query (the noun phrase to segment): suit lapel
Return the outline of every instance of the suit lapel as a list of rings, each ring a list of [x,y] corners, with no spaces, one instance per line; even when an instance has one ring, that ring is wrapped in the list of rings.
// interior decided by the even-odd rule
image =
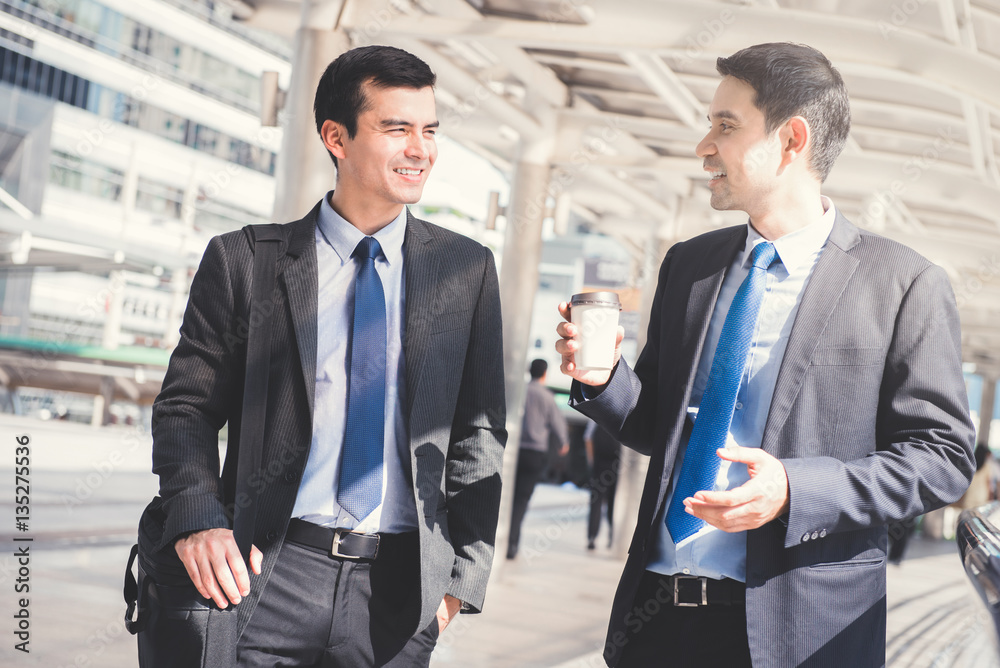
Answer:
[[[794,404],[809,366],[810,360],[829,319],[859,264],[859,260],[846,252],[860,240],[859,230],[838,212],[836,220],[827,243],[817,263],[801,302],[792,328],[776,382],[764,433],[762,448],[773,454],[777,437]]]
[[[435,311],[436,287],[440,261],[433,249],[433,238],[424,223],[408,212],[405,239],[405,332],[404,347],[406,382],[406,417],[409,422],[416,390],[428,352],[431,320]]]
[[[717,299],[727,271],[736,255],[745,244],[746,238],[746,226],[733,228],[733,234],[719,247],[710,250],[702,257],[697,259],[694,266],[697,273],[692,283],[688,300],[682,337],[682,358],[688,360],[691,367],[687,369],[686,382],[686,396],[689,397]]]
[[[319,203],[304,218],[289,225],[288,248],[285,253],[289,260],[284,267],[279,266],[282,281],[285,287],[307,392],[310,415],[313,415],[316,372],[317,349],[318,272],[315,241],[315,230],[320,207]]]

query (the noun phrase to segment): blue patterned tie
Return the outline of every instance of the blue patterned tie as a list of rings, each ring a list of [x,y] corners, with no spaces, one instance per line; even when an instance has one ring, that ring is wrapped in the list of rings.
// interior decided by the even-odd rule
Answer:
[[[752,267],[737,292],[726,316],[714,356],[708,381],[690,437],[676,487],[672,495],[665,522],[675,544],[695,534],[705,525],[704,521],[686,512],[682,501],[701,490],[713,490],[721,462],[716,451],[725,445],[732,419],[737,396],[744,371],[763,296],[767,269],[776,258],[776,250],[771,242],[761,242],[754,247],[751,254]]]
[[[383,286],[375,268],[375,260],[382,252],[379,243],[373,237],[364,237],[351,255],[361,263],[355,282],[355,295],[347,417],[337,498],[339,504],[359,522],[368,516],[381,502],[383,467],[386,361],[386,310]]]

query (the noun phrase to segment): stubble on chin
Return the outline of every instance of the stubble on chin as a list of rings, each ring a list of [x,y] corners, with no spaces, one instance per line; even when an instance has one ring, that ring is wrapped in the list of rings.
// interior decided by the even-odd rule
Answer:
[[[731,208],[731,201],[726,193],[717,193],[713,192],[710,199],[710,204],[713,209],[721,211],[730,210]]]

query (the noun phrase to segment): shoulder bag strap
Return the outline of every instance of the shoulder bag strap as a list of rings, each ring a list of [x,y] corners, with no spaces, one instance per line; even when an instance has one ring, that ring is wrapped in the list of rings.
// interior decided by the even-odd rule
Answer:
[[[284,237],[280,226],[275,224],[247,226],[243,228],[254,249],[253,283],[249,318],[246,367],[239,445],[234,515],[234,536],[244,561],[248,562],[253,539],[259,486],[248,483],[260,471],[264,436],[272,328],[273,295],[276,281],[276,267],[280,245]]]

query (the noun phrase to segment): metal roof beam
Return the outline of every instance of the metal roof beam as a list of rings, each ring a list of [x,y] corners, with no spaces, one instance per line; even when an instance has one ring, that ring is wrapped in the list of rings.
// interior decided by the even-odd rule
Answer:
[[[552,71],[536,62],[519,47],[509,42],[490,38],[485,36],[477,40],[466,40],[462,35],[455,35],[452,40],[476,42],[494,54],[500,63],[524,84],[529,95],[538,97],[551,106],[558,108],[566,105],[569,94],[565,86]],[[428,9],[434,14],[451,18],[484,21],[482,14],[465,0],[423,0],[420,4]]]
[[[470,113],[475,113],[477,109],[481,109],[500,121],[510,126],[520,134],[522,138],[530,140],[542,139],[545,135],[541,123],[523,110],[501,97],[486,83],[479,81],[472,74],[455,64],[432,46],[416,39],[397,37],[390,40],[394,45],[416,55],[425,61],[439,77],[439,85],[448,89],[471,108]]]
[[[886,39],[876,21],[840,14],[787,10],[779,12],[761,7],[738,8],[739,30],[723,31],[712,45],[713,52],[730,53],[746,46],[746,35],[754,35],[759,42],[787,40],[789,34],[821,50],[844,71],[849,64],[864,62],[867,68],[890,72],[905,67],[917,78],[952,92],[972,95],[1000,111],[1000,86],[983,86],[981,82],[1000,80],[1000,61],[955,45],[946,44],[923,33],[904,28],[895,31]],[[732,4],[710,1],[678,0],[668,3],[656,0],[634,0],[626,4],[613,0],[589,0],[596,19],[584,25],[491,18],[475,21],[443,19],[431,16],[396,18],[385,27],[386,33],[429,38],[463,35],[470,37],[486,36],[515,43],[522,47],[600,52],[644,51],[657,53],[681,45],[693,27],[716,18],[721,10],[733,10]]]
[[[969,0],[938,0],[938,6],[945,33],[951,43],[961,46],[971,51],[977,51],[977,46],[975,34],[972,24],[972,12]],[[959,7],[954,6],[957,1]]]
[[[583,57],[574,57],[548,53],[532,53],[531,57],[538,62],[546,65],[589,70],[619,75],[626,75],[630,76],[634,74],[630,66],[624,63]]]
[[[640,77],[660,99],[668,105],[678,118],[693,129],[703,128],[705,110],[700,102],[680,80],[675,72],[657,54],[628,51],[621,54],[622,59],[639,73]]]
[[[672,120],[647,117],[638,117],[606,111],[586,109],[582,109],[575,107],[560,111],[560,118],[572,119],[578,122],[586,122],[596,124],[604,124],[613,119],[615,123],[624,130],[633,134],[648,136],[666,140],[681,140],[690,139],[691,131],[687,126]]]

